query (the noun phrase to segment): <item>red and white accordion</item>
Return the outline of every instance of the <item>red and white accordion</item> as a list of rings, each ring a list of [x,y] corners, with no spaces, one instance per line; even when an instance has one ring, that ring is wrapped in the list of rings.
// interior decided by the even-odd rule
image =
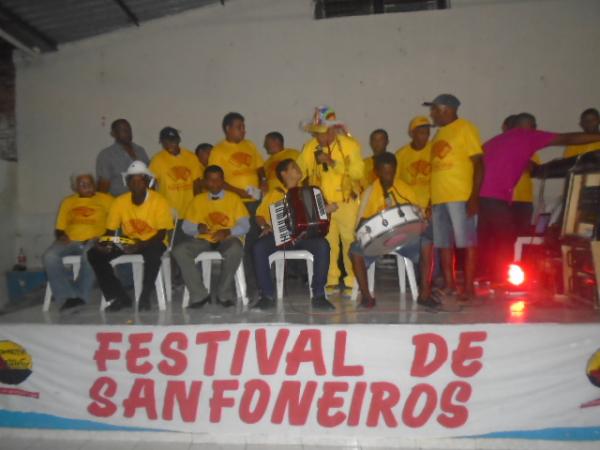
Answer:
[[[273,232],[276,246],[281,247],[292,245],[297,241],[301,239],[326,236],[329,229],[329,218],[325,208],[325,201],[321,190],[314,186],[291,188],[283,199],[270,205],[270,210]]]

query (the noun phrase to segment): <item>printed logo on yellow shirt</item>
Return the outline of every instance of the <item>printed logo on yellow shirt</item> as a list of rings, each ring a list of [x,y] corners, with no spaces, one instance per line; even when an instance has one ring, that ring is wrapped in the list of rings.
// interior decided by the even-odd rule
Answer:
[[[184,166],[173,166],[170,170],[168,176],[174,181],[186,181],[190,179],[191,177],[191,170],[188,168]]]
[[[411,184],[416,184],[418,175],[426,176],[426,177],[430,175],[431,171],[431,164],[424,160],[417,160],[410,164],[409,169],[409,173],[413,178]]]
[[[452,150],[452,148],[449,143],[443,140],[442,140],[435,142],[432,148],[432,153],[433,157],[436,157],[440,159],[444,159]]]
[[[242,152],[236,152],[231,155],[230,160],[234,165],[238,167],[242,167],[243,166],[248,167],[251,165],[252,161],[252,155]]]
[[[81,217],[86,218],[91,216],[95,213],[95,209],[84,206],[80,206],[72,209],[71,212],[74,218]]]
[[[129,225],[138,235],[142,235],[142,236],[153,231],[153,229],[148,223],[143,220],[137,219],[130,219],[129,221]]]
[[[225,214],[219,211],[213,211],[215,212],[210,212],[208,215],[209,221],[214,224],[224,227],[228,226],[230,219],[228,218],[230,217]]]

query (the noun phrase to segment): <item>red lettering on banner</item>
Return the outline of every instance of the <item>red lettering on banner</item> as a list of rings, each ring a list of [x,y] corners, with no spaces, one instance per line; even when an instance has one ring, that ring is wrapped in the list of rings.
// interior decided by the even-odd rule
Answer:
[[[130,347],[126,354],[127,369],[130,373],[141,374],[147,374],[152,370],[153,366],[150,362],[146,361],[141,364],[138,364],[138,359],[150,356],[150,349],[146,347],[142,347],[142,344],[151,342],[153,338],[153,333],[136,333],[130,335],[129,338]]]
[[[186,390],[186,382],[181,380],[169,380],[165,389],[164,402],[162,416],[163,420],[173,420],[173,413],[176,402],[178,406],[181,418],[185,422],[193,422],[197,419],[198,406],[202,385],[202,381],[192,381],[190,385],[189,394]]]
[[[320,425],[329,428],[334,427],[342,423],[346,418],[346,414],[340,411],[331,414],[329,410],[336,408],[341,408],[344,403],[344,398],[335,396],[339,392],[347,392],[349,385],[345,382],[323,382],[323,393],[317,404],[317,420]]]
[[[484,342],[487,338],[487,334],[484,330],[477,332],[464,332],[460,334],[458,346],[452,355],[452,370],[457,376],[465,378],[472,377],[478,373],[482,367],[482,363],[476,360],[482,358],[483,354],[483,347],[479,346],[472,346],[471,344],[475,342]],[[467,364],[467,360],[475,360]]]
[[[333,368],[332,372],[334,376],[360,376],[364,374],[364,367],[361,365],[345,365],[346,344],[347,336],[347,331],[337,331],[335,337]]]
[[[224,397],[224,391],[238,390],[239,386],[239,380],[217,380],[212,383],[213,395],[210,401],[210,422],[215,423],[220,422],[222,413],[222,408],[226,407],[230,408],[234,406],[234,398],[230,397]]]
[[[267,345],[266,330],[263,328],[255,330],[257,360],[259,371],[261,375],[270,375],[275,374],[280,363],[281,359],[290,331],[284,328],[278,330],[270,353],[268,352]]]
[[[231,334],[230,331],[214,331],[210,332],[199,332],[196,336],[196,344],[207,344],[207,348],[206,353],[204,367],[204,375],[210,376],[214,375],[215,371],[216,361],[218,354],[219,342],[229,340]]]
[[[297,375],[300,363],[312,362],[313,366],[316,375],[326,375],[326,370],[323,356],[323,352],[321,338],[321,331],[312,329],[310,330],[301,330],[292,350],[288,354],[286,358],[287,365],[285,375]]]
[[[350,408],[348,416],[347,425],[352,426],[357,426],[359,423],[363,404],[367,388],[367,383],[363,382],[356,382],[353,394],[351,401]]]
[[[437,393],[434,387],[428,384],[419,384],[414,386],[409,395],[404,406],[402,416],[402,422],[406,425],[413,428],[417,428],[421,427],[427,423],[436,409],[437,401]],[[415,415],[415,410],[422,395],[425,397],[425,403],[419,415]]]
[[[271,393],[269,385],[265,381],[253,379],[247,382],[240,402],[239,413],[240,419],[244,422],[250,424],[256,423],[261,420],[265,413],[270,399]],[[252,410],[252,404],[255,394],[258,394],[258,398],[256,402],[256,406]]]
[[[181,350],[187,350],[188,346],[188,339],[186,333],[176,332],[171,332],[166,335],[165,338],[161,344],[161,354],[172,361],[171,365],[167,360],[163,360],[158,364],[158,368],[161,373],[165,375],[175,376],[182,375],[187,368],[187,359],[186,354]]]
[[[372,427],[378,426],[380,414],[382,416],[385,422],[388,427],[396,427],[398,424],[394,415],[392,409],[400,400],[400,392],[397,386],[391,383],[385,382],[375,382],[371,384],[372,397],[367,418],[367,426]]]
[[[88,405],[87,410],[89,413],[97,417],[110,417],[116,412],[117,406],[109,398],[113,398],[117,391],[117,385],[116,381],[109,377],[100,377],[94,382],[89,391],[90,398],[94,401]]]
[[[155,392],[155,383],[153,379],[140,378],[136,378],[129,394],[129,397],[123,401],[124,413],[124,417],[133,417],[136,413],[136,409],[145,409],[146,415],[148,419],[153,420],[157,419]]]
[[[465,424],[469,416],[469,412],[466,406],[454,404],[454,399],[459,402],[465,403],[471,398],[472,388],[469,383],[462,381],[456,381],[454,382],[450,382],[444,390],[441,397],[441,408],[444,413],[439,415],[437,418],[438,423],[447,428],[456,428]]]
[[[413,336],[412,342],[415,347],[415,351],[412,365],[410,375],[416,377],[425,377],[429,376],[438,370],[448,358],[448,347],[443,337],[437,334],[431,333],[425,333]],[[435,347],[435,355],[431,361],[429,361],[429,349],[431,344]]]
[[[233,357],[230,369],[230,375],[240,375],[242,372],[246,353],[250,335],[250,330],[241,330],[238,334],[237,338]]]
[[[284,381],[281,385],[280,391],[273,410],[271,418],[271,422],[275,424],[281,424],[287,409],[288,413],[288,421],[289,425],[297,425],[295,426],[305,425],[315,394],[317,386],[317,382],[313,381],[307,381],[301,397],[300,392],[303,384],[299,381]]]
[[[96,334],[96,338],[99,344],[98,348],[94,355],[94,359],[96,362],[97,370],[102,371],[106,371],[107,367],[106,360],[118,360],[121,354],[119,350],[114,349],[110,349],[110,343],[118,343],[122,342],[123,334],[119,332],[101,332]]]

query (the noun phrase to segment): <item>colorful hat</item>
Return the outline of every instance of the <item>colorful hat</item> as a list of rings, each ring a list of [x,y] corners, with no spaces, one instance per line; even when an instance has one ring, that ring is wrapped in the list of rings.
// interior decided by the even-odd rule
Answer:
[[[337,120],[335,111],[330,106],[323,105],[315,108],[313,116],[311,120],[301,122],[301,127],[304,131],[312,133],[325,133],[330,127],[339,126],[344,127],[343,122]]]

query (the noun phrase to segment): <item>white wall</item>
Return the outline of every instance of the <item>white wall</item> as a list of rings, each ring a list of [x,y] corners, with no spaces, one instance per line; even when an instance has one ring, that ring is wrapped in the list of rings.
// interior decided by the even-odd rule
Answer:
[[[223,114],[234,109],[247,116],[248,137],[261,144],[263,134],[276,128],[285,134],[289,145],[299,147],[307,137],[297,129],[300,119],[308,118],[315,104],[332,104],[364,145],[370,130],[382,126],[390,131],[392,149],[405,143],[407,121],[414,115],[428,112],[419,105],[441,92],[452,92],[464,102],[459,113],[478,124],[485,139],[497,133],[501,120],[511,112],[529,111],[537,115],[540,128],[561,131],[576,130],[579,112],[589,106],[600,106],[600,64],[598,55],[600,4],[597,0],[558,0],[500,1],[454,0],[455,9],[445,11],[404,13],[313,21],[311,0],[229,0],[224,7],[219,4],[73,44],[62,46],[57,53],[17,62],[18,182],[19,228],[31,259],[39,256],[51,238],[54,217],[60,198],[69,193],[67,176],[74,170],[92,168],[99,149],[109,144],[109,121],[124,116],[133,123],[135,139],[152,154],[156,151],[158,130],[166,124],[182,129],[183,143],[191,148],[201,141],[216,141],[221,138],[220,123]]]

